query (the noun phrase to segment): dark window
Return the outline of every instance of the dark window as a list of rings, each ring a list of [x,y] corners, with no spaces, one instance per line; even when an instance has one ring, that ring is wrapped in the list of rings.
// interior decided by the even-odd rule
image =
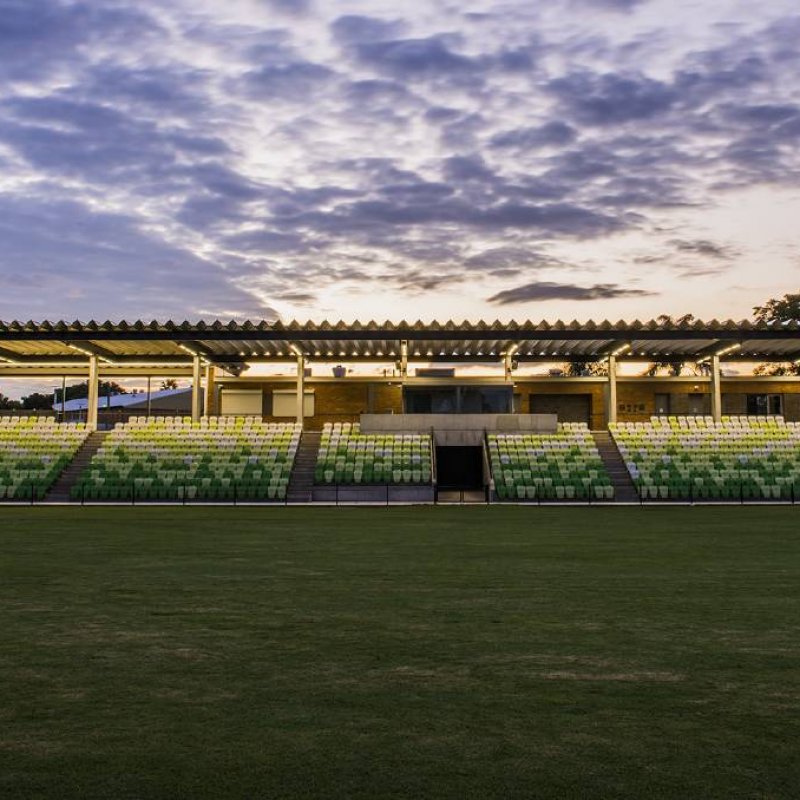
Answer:
[[[778,415],[782,414],[782,396],[778,394],[749,394],[747,397],[747,415]]]
[[[466,387],[440,387],[434,388],[408,387],[404,391],[406,413],[413,414],[438,413],[442,414],[461,413],[510,413],[512,405],[512,393],[510,387],[482,387],[468,386]]]
[[[659,416],[665,416],[670,414],[670,394],[666,393],[657,393],[655,396],[655,414]]]

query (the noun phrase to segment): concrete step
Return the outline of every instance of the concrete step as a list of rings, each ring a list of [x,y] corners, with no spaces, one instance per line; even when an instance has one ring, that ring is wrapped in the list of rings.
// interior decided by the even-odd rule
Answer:
[[[302,434],[300,442],[293,466],[287,491],[287,501],[292,502],[310,502],[312,495],[314,480],[314,475],[321,438],[321,432],[308,431]]]
[[[628,470],[610,433],[595,430],[592,434],[605,468],[614,487],[615,501],[620,502],[638,502],[639,498],[637,490],[630,477]]]
[[[44,502],[66,502],[70,500],[70,491],[79,478],[89,465],[93,456],[102,445],[109,432],[96,431],[89,434],[71,462],[61,474],[44,498]]]

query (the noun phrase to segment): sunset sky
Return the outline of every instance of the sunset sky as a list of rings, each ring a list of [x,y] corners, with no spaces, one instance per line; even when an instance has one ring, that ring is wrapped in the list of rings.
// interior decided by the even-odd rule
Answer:
[[[381,0],[86,0],[0,0],[0,319],[113,319],[285,318],[314,319],[631,319],[690,312],[702,318],[750,317],[753,304],[798,289],[800,271],[800,10],[795,0],[543,0],[539,2],[385,2]]]

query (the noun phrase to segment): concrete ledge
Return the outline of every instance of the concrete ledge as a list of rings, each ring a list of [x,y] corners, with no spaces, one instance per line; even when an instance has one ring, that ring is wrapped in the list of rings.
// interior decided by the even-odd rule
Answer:
[[[409,485],[369,486],[338,486],[338,496],[336,486],[315,486],[312,491],[312,501],[317,502],[342,502],[346,503],[357,502],[383,503],[387,502],[411,502],[432,503],[434,499],[434,486]]]

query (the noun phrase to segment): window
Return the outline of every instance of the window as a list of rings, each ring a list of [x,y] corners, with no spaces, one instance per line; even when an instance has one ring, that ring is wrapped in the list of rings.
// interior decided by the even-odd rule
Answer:
[[[467,413],[477,414],[484,413],[510,413],[512,408],[512,392],[510,387],[491,387],[465,386],[463,387],[442,387],[432,388],[408,387],[404,390],[405,404],[405,412],[411,414],[424,414],[435,413],[444,414]]]
[[[747,397],[747,415],[778,415],[782,414],[782,395],[778,394],[749,394]]]

